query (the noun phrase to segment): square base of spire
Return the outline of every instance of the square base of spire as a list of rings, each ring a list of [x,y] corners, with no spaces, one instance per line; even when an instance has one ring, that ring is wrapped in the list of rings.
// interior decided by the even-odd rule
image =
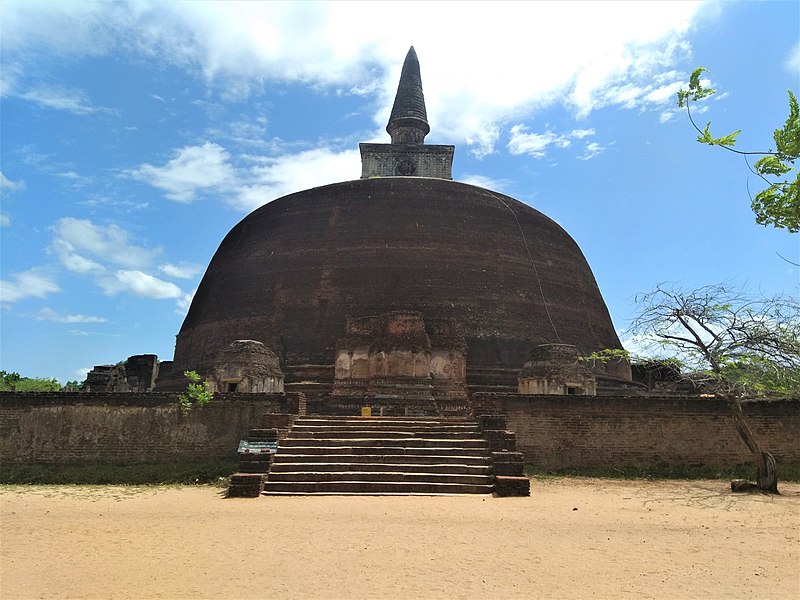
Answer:
[[[405,176],[431,177],[452,180],[452,166],[454,151],[454,145],[393,144],[359,143],[362,162],[362,171],[361,178]]]

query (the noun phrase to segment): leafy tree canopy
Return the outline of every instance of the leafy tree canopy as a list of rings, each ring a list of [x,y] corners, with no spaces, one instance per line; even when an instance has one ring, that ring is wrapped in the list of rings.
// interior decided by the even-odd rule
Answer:
[[[63,388],[55,378],[50,379],[22,377],[19,373],[13,372],[0,371],[0,391],[33,392],[46,392],[59,391]]]
[[[800,393],[800,304],[794,299],[782,296],[768,297],[748,295],[746,291],[723,284],[706,286],[695,290],[686,290],[662,284],[651,291],[636,298],[643,308],[630,327],[630,332],[657,345],[679,362],[683,371],[692,373],[693,379],[722,397],[742,397],[769,394],[787,395]]]
[[[791,233],[800,232],[800,173],[795,165],[800,155],[800,113],[795,95],[789,89],[789,115],[783,127],[774,131],[775,150],[754,152],[738,150],[734,147],[741,130],[719,137],[714,137],[711,133],[711,121],[702,129],[694,122],[690,107],[691,103],[700,101],[714,94],[716,90],[703,86],[700,78],[705,68],[700,66],[691,73],[688,91],[681,89],[677,95],[678,107],[685,107],[690,121],[699,134],[697,141],[704,144],[721,147],[746,158],[756,155],[762,156],[749,168],[768,186],[751,198],[751,206],[756,216],[756,223],[786,229]]]

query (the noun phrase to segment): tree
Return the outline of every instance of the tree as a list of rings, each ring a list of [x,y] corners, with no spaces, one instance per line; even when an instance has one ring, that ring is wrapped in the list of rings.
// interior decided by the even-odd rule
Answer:
[[[702,131],[694,120],[691,111],[691,103],[700,101],[714,94],[715,89],[703,87],[700,77],[706,69],[698,66],[691,75],[688,91],[681,89],[677,94],[678,106],[686,109],[690,122],[699,133],[697,141],[704,144],[721,147],[733,153],[742,155],[746,161],[751,156],[761,156],[752,166],[747,162],[748,168],[768,186],[751,198],[751,206],[756,216],[756,223],[787,229],[791,234],[800,231],[800,174],[795,166],[796,162],[800,156],[800,113],[797,100],[789,89],[789,115],[783,128],[774,130],[775,149],[766,151],[742,151],[734,148],[741,129],[721,137],[713,137],[710,131],[711,125],[710,120]]]
[[[184,371],[184,375],[189,381],[186,392],[180,394],[178,398],[180,403],[181,410],[183,414],[188,414],[194,405],[203,406],[212,400],[213,394],[208,387],[208,383],[196,371]]]
[[[763,450],[744,417],[740,400],[750,397],[766,395],[787,395],[800,393],[800,304],[794,299],[778,296],[770,298],[750,296],[743,290],[720,284],[687,291],[675,286],[658,285],[653,291],[636,297],[642,307],[641,312],[631,325],[630,332],[658,344],[677,359],[696,384],[729,403],[737,431],[754,457],[757,467],[757,487],[764,492],[778,493],[774,457]]]
[[[53,379],[21,377],[19,373],[13,372],[0,371],[0,391],[31,392],[46,392],[61,391],[61,384],[54,378]]]

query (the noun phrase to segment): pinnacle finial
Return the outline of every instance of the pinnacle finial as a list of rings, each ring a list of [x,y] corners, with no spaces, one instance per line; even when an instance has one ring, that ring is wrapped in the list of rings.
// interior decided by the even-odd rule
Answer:
[[[396,95],[390,118],[386,129],[391,137],[391,143],[396,144],[408,143],[417,144],[423,144],[425,136],[431,131],[428,123],[421,80],[419,62],[414,48],[412,45],[408,52],[403,65]]]

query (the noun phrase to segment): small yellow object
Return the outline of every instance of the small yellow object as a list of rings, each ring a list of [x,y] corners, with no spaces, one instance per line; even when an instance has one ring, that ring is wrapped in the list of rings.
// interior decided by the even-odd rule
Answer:
[[[361,417],[371,417],[372,415],[371,407],[367,406],[361,408]]]

